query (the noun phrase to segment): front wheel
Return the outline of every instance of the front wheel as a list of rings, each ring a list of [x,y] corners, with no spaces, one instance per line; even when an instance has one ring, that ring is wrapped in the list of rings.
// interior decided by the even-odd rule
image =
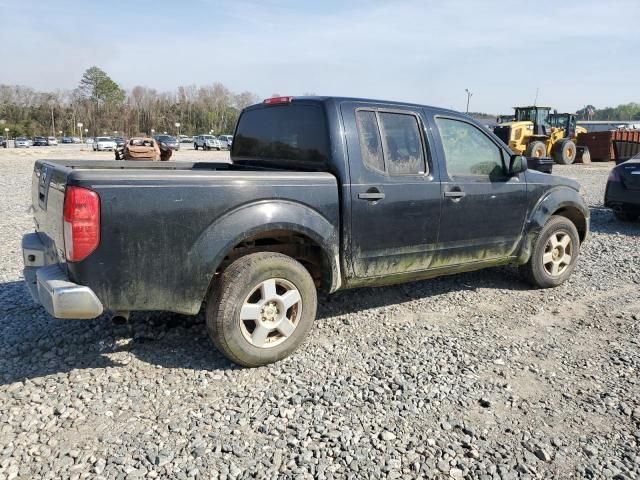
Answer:
[[[527,281],[540,288],[549,288],[558,286],[567,280],[575,268],[580,247],[579,235],[575,226],[569,219],[561,216],[552,216],[540,232],[534,242],[530,259],[527,264],[520,267],[521,272]]]
[[[261,252],[241,257],[223,271],[207,303],[206,319],[209,336],[218,349],[230,360],[242,366],[255,367],[273,363],[290,355],[304,340],[311,328],[316,315],[317,295],[312,277],[302,264],[288,256],[279,253]]]
[[[198,148],[198,146],[195,142],[194,144],[194,148],[197,152]]]
[[[546,147],[544,143],[540,141],[532,141],[527,147],[525,154],[528,157],[539,158],[546,157]]]
[[[554,161],[558,164],[568,165],[573,163],[575,161],[577,149],[575,144],[572,140],[568,139],[559,139],[553,146],[553,150],[552,154]]]

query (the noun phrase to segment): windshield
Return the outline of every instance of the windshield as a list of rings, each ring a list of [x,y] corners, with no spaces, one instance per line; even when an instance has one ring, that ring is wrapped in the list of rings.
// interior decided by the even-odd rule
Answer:
[[[526,107],[524,108],[516,108],[515,115],[517,121],[530,121],[535,124],[542,125],[549,125],[549,109],[547,108]]]
[[[171,136],[167,135],[160,135],[156,138],[159,140],[163,142],[175,142],[175,138]]]
[[[107,137],[98,137],[97,140],[99,142],[103,142],[112,141],[112,139]]]
[[[202,138],[206,140],[215,140],[216,138],[215,136],[209,135],[203,135]]]
[[[324,168],[329,157],[328,138],[324,112],[320,105],[300,104],[277,105],[247,110],[240,116],[232,147],[231,158],[250,161],[264,164],[265,162],[283,165],[294,165],[312,169]]]

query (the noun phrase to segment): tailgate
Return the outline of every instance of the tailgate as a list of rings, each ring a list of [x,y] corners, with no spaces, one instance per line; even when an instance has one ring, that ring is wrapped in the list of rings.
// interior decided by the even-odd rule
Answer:
[[[63,215],[64,195],[69,168],[55,163],[47,163],[47,161],[36,161],[32,181],[32,205],[36,229],[42,241],[48,248],[48,254],[55,257],[55,262],[64,263]]]
[[[620,173],[621,178],[626,188],[630,190],[640,190],[640,162],[625,162],[618,167],[618,170]]]

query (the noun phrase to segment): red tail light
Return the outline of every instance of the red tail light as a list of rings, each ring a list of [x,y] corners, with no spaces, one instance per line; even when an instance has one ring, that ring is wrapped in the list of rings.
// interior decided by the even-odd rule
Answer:
[[[64,220],[64,234],[65,252],[67,261],[79,261],[84,259],[96,249],[100,240],[100,200],[97,192],[80,187],[67,187],[65,194],[63,214]]]
[[[263,103],[266,104],[275,104],[290,103],[294,97],[290,96],[281,96],[279,97],[272,97],[264,100]]]

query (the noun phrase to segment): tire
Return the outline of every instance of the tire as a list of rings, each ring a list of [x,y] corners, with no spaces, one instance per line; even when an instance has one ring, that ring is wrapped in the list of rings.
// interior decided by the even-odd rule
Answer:
[[[233,362],[245,367],[256,367],[269,364],[285,358],[300,346],[312,327],[316,315],[317,295],[313,280],[308,271],[297,261],[281,253],[261,252],[241,257],[226,268],[215,285],[207,302],[206,315],[207,330],[212,341],[222,354]],[[242,311],[245,318],[241,320]]]
[[[198,146],[195,142],[194,144],[194,148],[197,152],[198,148]]]
[[[567,280],[575,268],[580,248],[579,236],[575,225],[567,218],[560,216],[552,216],[538,234],[534,241],[531,256],[528,262],[520,267],[521,272],[526,280],[534,286],[541,288],[549,288],[559,286]],[[570,260],[565,258],[568,253]]]
[[[613,210],[614,216],[619,220],[625,222],[631,222],[637,220],[640,215],[640,211],[623,207],[618,210]]]
[[[546,147],[544,143],[540,141],[532,141],[527,147],[525,154],[525,156],[530,157],[539,158],[546,157]]]
[[[560,139],[554,143],[552,150],[552,156],[555,162],[558,164],[568,165],[574,163],[576,156],[576,145],[572,140],[568,139]]]

